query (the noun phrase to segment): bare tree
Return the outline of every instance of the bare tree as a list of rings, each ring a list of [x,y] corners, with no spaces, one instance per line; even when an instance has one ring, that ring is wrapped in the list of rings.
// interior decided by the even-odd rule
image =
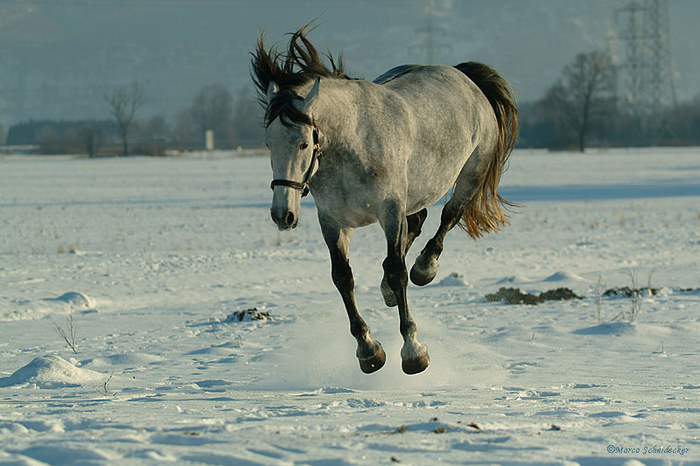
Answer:
[[[576,133],[578,147],[581,152],[585,151],[587,135],[594,129],[600,127],[613,112],[615,105],[615,69],[610,55],[605,52],[596,50],[591,52],[578,54],[573,63],[564,68],[562,72],[562,78],[548,90],[545,100],[552,106],[554,111],[560,115],[562,122]]]
[[[123,146],[123,155],[128,155],[128,138],[129,132],[134,121],[135,113],[144,104],[143,90],[136,82],[129,86],[125,86],[117,88],[104,96],[105,101],[110,106],[111,112],[117,123]]]
[[[195,98],[189,110],[189,114],[192,121],[196,124],[202,141],[207,130],[213,130],[215,137],[219,142],[217,146],[223,142],[228,142],[231,130],[231,121],[233,109],[233,99],[229,91],[222,84],[214,84],[202,88]]]
[[[264,127],[261,123],[263,120],[263,113],[255,97],[248,86],[244,86],[239,91],[237,95],[234,115],[232,121],[232,126],[239,144],[243,146],[260,146],[263,142],[265,133]]]
[[[83,144],[83,147],[87,153],[91,158],[96,156],[101,142],[101,135],[99,131],[94,124],[87,124],[82,127],[78,130],[78,135],[81,140]]]

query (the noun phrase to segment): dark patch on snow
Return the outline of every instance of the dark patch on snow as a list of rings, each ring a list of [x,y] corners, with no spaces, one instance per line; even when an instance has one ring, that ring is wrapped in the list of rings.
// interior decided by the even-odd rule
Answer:
[[[634,294],[642,296],[654,296],[660,294],[665,288],[656,288],[650,287],[632,288],[626,286],[620,287],[611,288],[603,292],[602,296],[609,297],[619,296],[632,297]],[[678,288],[672,290],[682,293],[697,293],[700,289],[696,288]]]
[[[605,291],[602,295],[606,297],[623,295],[621,296],[631,297],[635,294],[640,295],[647,294],[643,292],[647,292],[652,295],[657,295],[660,289],[647,287],[633,289],[627,286],[624,287],[619,287],[611,288]]]
[[[503,302],[506,304],[524,304],[533,305],[542,303],[546,301],[561,300],[582,299],[582,297],[577,295],[570,289],[561,287],[554,290],[549,290],[536,295],[525,292],[521,292],[519,288],[510,288],[502,287],[495,293],[485,295],[486,299],[491,302]]]
[[[244,322],[257,321],[273,321],[278,319],[273,317],[267,312],[261,311],[254,307],[254,308],[247,309],[242,311],[236,311],[232,313],[226,318],[226,322]]]
[[[539,296],[543,301],[560,300],[582,299],[582,297],[577,295],[571,290],[568,288],[556,288],[558,289],[542,292]]]

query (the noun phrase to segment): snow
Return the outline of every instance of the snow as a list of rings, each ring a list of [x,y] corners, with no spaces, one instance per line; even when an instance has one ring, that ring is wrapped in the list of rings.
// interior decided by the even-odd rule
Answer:
[[[75,386],[95,384],[105,379],[104,375],[88,369],[83,369],[75,366],[59,356],[53,355],[34,358],[30,363],[14,372],[10,377],[0,378],[0,387],[29,384],[38,388],[54,388],[68,386]]]
[[[343,305],[329,277],[330,265],[310,197],[304,199],[299,228],[279,234],[269,218],[269,161],[263,157],[128,158],[89,160],[66,157],[7,157],[0,159],[0,464],[151,464],[165,461],[181,464],[380,464],[487,463],[510,464],[691,464],[700,461],[700,291],[700,149],[651,149],[594,151],[582,154],[515,151],[502,182],[503,197],[526,205],[511,215],[511,226],[475,242],[458,230],[449,233],[435,284],[409,288],[409,300],[422,342],[428,345],[432,365],[422,374],[407,377],[400,370],[401,341],[395,308],[385,308],[379,289],[385,247],[378,226],[358,230],[353,237],[351,258],[360,310],[387,353],[387,365],[374,375],[361,374]],[[487,302],[484,296],[504,286],[535,294],[565,286],[584,298],[522,306]],[[629,286],[634,275],[637,287],[653,286],[663,292],[641,294],[631,323],[632,298],[600,295],[604,289]],[[430,209],[429,218],[408,257],[409,267],[439,221],[439,204]],[[73,316],[76,355],[55,329],[68,328]],[[254,309],[269,319],[231,319],[235,313]]]

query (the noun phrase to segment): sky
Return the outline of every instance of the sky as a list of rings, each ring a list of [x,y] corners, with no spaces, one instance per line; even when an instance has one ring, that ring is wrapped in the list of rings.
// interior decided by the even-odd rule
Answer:
[[[117,87],[136,82],[145,90],[146,103],[140,112],[142,117],[161,114],[169,118],[191,103],[199,89],[214,83],[224,84],[234,96],[252,91],[250,76],[250,53],[263,30],[269,44],[286,41],[285,33],[292,32],[318,16],[310,38],[319,50],[342,53],[350,76],[371,79],[398,64],[432,62],[451,64],[474,60],[489,64],[511,81],[523,102],[538,99],[559,76],[562,68],[573,60],[576,54],[613,45],[612,51],[620,56],[623,50],[612,38],[619,35],[625,17],[618,11],[632,0],[497,0],[371,1],[309,0],[0,0],[0,125],[6,126],[29,119],[109,118],[103,95]],[[700,33],[695,21],[700,15],[700,2],[692,0],[669,0],[670,45],[675,65],[675,86],[678,99],[688,99],[700,94]],[[428,29],[432,29],[432,54],[428,46]]]

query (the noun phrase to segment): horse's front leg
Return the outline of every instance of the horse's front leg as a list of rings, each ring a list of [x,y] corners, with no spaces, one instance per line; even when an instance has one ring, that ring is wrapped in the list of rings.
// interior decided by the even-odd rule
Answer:
[[[424,208],[420,211],[406,217],[408,230],[406,243],[404,249],[404,253],[407,254],[416,237],[417,237],[421,234],[422,226],[427,216],[427,209]],[[388,283],[387,279],[385,274],[382,280],[380,288],[386,304],[389,307],[395,307],[398,303],[396,297]]]
[[[349,243],[351,234],[354,230],[350,228],[341,228],[333,221],[318,215],[324,239],[328,247],[330,253],[332,269],[332,279],[342,298],[350,321],[350,330],[358,344],[356,353],[361,369],[364,373],[372,373],[382,368],[386,358],[384,350],[379,342],[371,339],[369,327],[362,318],[357,307],[354,292],[354,280],[351,268],[349,264]]]
[[[388,284],[396,297],[399,311],[400,323],[400,331],[404,341],[401,352],[403,371],[408,374],[415,374],[423,371],[429,366],[429,359],[427,346],[417,341],[417,327],[409,311],[406,290],[408,279],[408,274],[405,262],[405,254],[408,237],[408,223],[404,211],[397,202],[389,201],[380,220],[387,240],[387,257],[383,263],[384,273]]]

